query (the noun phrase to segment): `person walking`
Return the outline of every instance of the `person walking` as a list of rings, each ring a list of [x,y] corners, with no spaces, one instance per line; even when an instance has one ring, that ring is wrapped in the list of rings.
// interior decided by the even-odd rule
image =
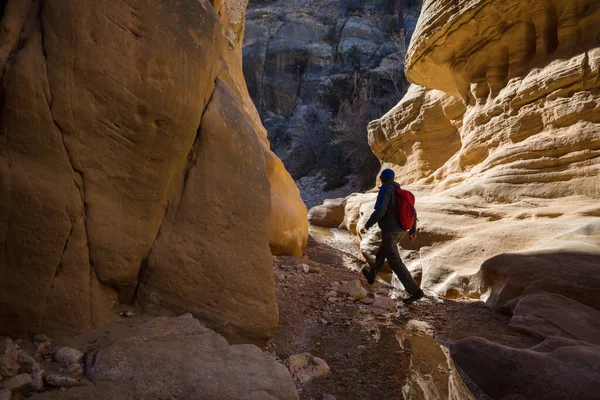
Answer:
[[[363,267],[362,272],[369,284],[373,284],[377,274],[387,259],[390,266],[410,296],[402,301],[408,305],[424,297],[424,293],[407,268],[401,260],[397,244],[408,231],[410,240],[415,241],[417,233],[417,216],[414,207],[414,196],[409,192],[401,189],[399,184],[394,181],[395,177],[394,170],[386,169],[381,172],[380,177],[382,184],[379,191],[374,211],[361,231],[364,235],[377,222],[382,232],[382,243],[376,256],[375,264],[371,269]]]

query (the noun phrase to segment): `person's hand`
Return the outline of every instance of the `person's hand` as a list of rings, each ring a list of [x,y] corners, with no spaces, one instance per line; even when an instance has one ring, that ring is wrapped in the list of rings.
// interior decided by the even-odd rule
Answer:
[[[409,237],[409,238],[411,241],[415,241],[417,236],[416,234],[411,234]]]
[[[367,233],[367,229],[364,227],[360,229],[360,233],[363,235]]]

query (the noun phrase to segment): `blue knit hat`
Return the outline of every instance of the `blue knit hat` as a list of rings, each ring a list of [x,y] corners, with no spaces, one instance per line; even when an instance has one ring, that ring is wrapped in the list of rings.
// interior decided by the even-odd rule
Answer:
[[[380,179],[384,182],[393,181],[395,177],[395,174],[393,170],[389,169],[386,169],[382,171],[380,175]]]

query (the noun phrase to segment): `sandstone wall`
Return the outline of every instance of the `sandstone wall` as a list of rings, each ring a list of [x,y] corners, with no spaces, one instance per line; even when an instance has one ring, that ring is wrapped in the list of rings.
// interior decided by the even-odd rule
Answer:
[[[1,20],[0,53],[2,72],[0,151],[0,255],[0,330],[4,333],[82,331],[100,324],[114,303],[138,301],[142,307],[158,312],[190,311],[235,342],[265,343],[274,331],[277,321],[269,241],[282,253],[300,254],[306,242],[306,212],[298,191],[279,160],[270,152],[265,132],[245,88],[241,65],[245,2],[129,0],[117,3],[105,0],[72,2],[64,1],[8,0]]]
[[[600,2],[588,0],[551,2],[545,1],[425,0],[422,13],[407,56],[406,75],[415,84],[395,108],[369,125],[369,143],[384,167],[392,167],[398,174],[398,181],[416,194],[421,227],[417,242],[402,241],[402,257],[425,289],[447,297],[479,297],[494,309],[511,316],[510,326],[544,342],[529,349],[514,349],[476,338],[468,338],[451,345],[452,359],[492,398],[520,397],[537,400],[553,393],[572,398],[590,398],[599,386],[594,370],[600,351],[595,338],[600,335],[595,319],[599,307],[596,299],[600,286],[596,278],[600,270],[600,49]],[[358,232],[373,208],[374,194],[363,198],[362,205],[347,209],[344,219],[357,221]],[[371,263],[378,231],[372,231],[362,239],[361,249]],[[336,212],[332,201],[310,214],[325,219]]]
[[[600,6],[595,2],[566,3],[462,2],[427,1],[407,55],[407,74],[416,84],[397,106],[369,126],[369,140],[375,154],[399,175],[399,181],[418,193],[423,241],[418,247],[404,242],[404,247],[420,253],[408,255],[414,268],[423,272],[423,284],[441,293],[478,295],[486,291],[471,277],[489,257],[505,252],[558,248],[600,252],[600,242],[597,229],[600,159],[600,49],[597,42],[588,40],[589,34],[596,38],[600,29],[591,22],[600,20]],[[498,77],[498,47],[508,47],[511,53],[503,76]],[[462,62],[467,72],[458,74],[456,64]]]

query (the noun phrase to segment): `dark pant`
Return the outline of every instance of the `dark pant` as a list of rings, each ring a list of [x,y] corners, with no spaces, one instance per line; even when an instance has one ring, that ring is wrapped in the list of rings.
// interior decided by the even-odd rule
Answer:
[[[375,276],[382,267],[386,258],[392,270],[397,276],[405,288],[407,292],[411,295],[420,290],[419,286],[407,268],[401,260],[397,244],[400,239],[404,236],[405,232],[398,232],[394,233],[386,233],[382,235],[382,244],[376,256],[376,260],[375,265],[371,273]]]

